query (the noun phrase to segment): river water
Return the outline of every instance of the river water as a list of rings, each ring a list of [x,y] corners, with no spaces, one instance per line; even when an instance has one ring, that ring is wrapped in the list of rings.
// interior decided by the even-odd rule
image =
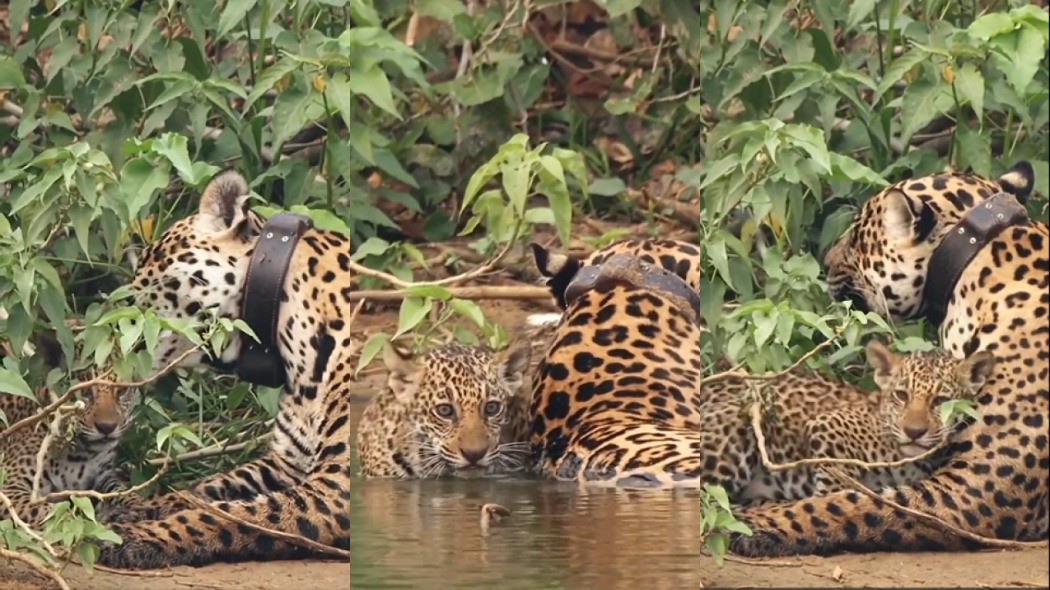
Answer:
[[[698,536],[700,515],[695,493],[582,489],[577,485],[518,477],[505,479],[402,481],[355,479],[353,490],[352,588],[356,589],[491,589],[592,588],[606,590],[650,588],[682,589],[699,588],[704,573],[717,569],[709,557],[701,556]],[[512,512],[485,532],[481,525],[481,506],[495,502]],[[358,420],[365,404],[360,404],[353,419]]]

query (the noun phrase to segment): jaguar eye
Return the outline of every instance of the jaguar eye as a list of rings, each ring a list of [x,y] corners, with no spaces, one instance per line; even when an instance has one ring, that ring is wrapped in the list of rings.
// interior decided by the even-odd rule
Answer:
[[[483,410],[485,417],[493,417],[499,414],[502,410],[502,404],[497,401],[489,401],[484,404]]]
[[[452,418],[455,414],[455,409],[451,404],[447,403],[442,403],[435,406],[434,412],[438,417],[447,419]]]
[[[909,394],[906,390],[898,389],[893,392],[894,397],[901,402],[907,402],[909,399]]]

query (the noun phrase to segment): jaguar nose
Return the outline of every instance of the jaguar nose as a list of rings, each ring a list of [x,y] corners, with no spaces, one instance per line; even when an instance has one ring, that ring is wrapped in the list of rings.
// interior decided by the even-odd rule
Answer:
[[[470,449],[461,448],[460,453],[464,460],[471,466],[476,465],[489,453],[487,448]]]
[[[116,421],[106,420],[96,420],[94,424],[96,430],[103,436],[109,436],[116,430],[117,426]]]
[[[905,434],[912,440],[917,440],[926,434],[929,430],[925,427],[905,427],[904,430]]]

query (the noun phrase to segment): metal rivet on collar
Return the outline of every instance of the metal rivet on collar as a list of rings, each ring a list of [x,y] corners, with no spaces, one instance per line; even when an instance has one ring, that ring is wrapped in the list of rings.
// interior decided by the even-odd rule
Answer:
[[[286,243],[287,242],[289,241],[289,236],[283,236],[281,240],[281,241]]]
[[[996,217],[1000,220],[1003,220],[1005,217],[1003,213],[998,213]]]
[[[969,238],[969,244],[975,244],[976,242],[976,238],[974,237]]]
[[[266,235],[266,239],[271,239],[273,238],[273,234],[272,232],[268,232]]]
[[[958,230],[958,232],[960,235],[965,234],[965,229],[961,227]]]
[[[987,209],[991,209],[992,207],[992,203],[990,202],[986,202],[985,204],[985,208]]]

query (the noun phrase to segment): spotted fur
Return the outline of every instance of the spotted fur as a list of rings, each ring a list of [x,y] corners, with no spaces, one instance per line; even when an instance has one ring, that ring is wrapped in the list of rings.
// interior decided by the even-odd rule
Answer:
[[[496,474],[518,471],[526,466],[528,426],[528,390],[525,385],[532,347],[527,343],[496,353],[483,348],[452,343],[444,345],[416,358],[388,344],[384,351],[384,359],[389,375],[386,387],[374,397],[362,416],[358,429],[357,444],[362,474],[367,477],[425,478],[476,473]]]
[[[1047,426],[1050,403],[1050,235],[1044,222],[1030,221],[1006,229],[979,251],[959,277],[939,331],[942,346],[958,359],[985,350],[996,356],[996,367],[976,397],[980,420],[964,428],[948,447],[953,457],[927,479],[881,491],[881,498],[931,515],[968,532],[999,539],[1030,540],[1047,538],[1050,467]],[[861,207],[853,227],[829,251],[825,259],[831,294],[839,299],[852,298],[860,305],[898,321],[917,317],[923,310],[921,299],[931,253],[963,213],[1001,188],[1026,201],[1033,184],[1032,168],[1022,162],[994,181],[963,175],[939,175],[902,182],[873,196]],[[887,550],[956,550],[976,544],[851,489],[816,498],[743,510],[737,516],[753,530],[753,536],[732,535],[730,549],[744,555],[819,554]]]
[[[117,490],[123,483],[116,461],[117,448],[121,438],[131,423],[131,411],[139,398],[138,389],[118,388],[106,385],[97,385],[81,391],[80,398],[84,404],[84,409],[71,415],[62,415],[45,457],[38,490],[38,499],[52,493],[85,490],[105,493]],[[15,511],[24,522],[39,525],[52,507],[49,503],[31,503],[33,483],[37,468],[37,455],[51,427],[49,418],[0,440],[0,469],[3,473],[3,492],[11,501]],[[38,400],[7,394],[0,394],[0,409],[6,418],[8,426],[38,413],[42,405],[52,401],[43,396],[45,389],[37,392]],[[4,508],[0,506],[0,520],[9,516]]]
[[[350,391],[358,342],[348,321],[353,274],[348,266],[353,249],[347,235],[312,228],[302,235],[281,288],[277,343],[287,374],[286,385],[280,399],[270,448],[261,458],[199,482],[187,492],[212,507],[259,526],[301,536],[321,544],[347,549],[350,542]],[[229,171],[217,175],[204,190],[198,212],[173,224],[143,253],[132,284],[139,302],[164,317],[189,318],[210,309],[227,318],[239,318],[248,263],[264,221],[248,207],[248,185],[237,172]],[[98,563],[125,568],[147,568],[185,564],[198,565],[219,561],[295,558],[311,555],[309,551],[209,512],[170,493],[124,507],[111,518],[124,543],[102,547]],[[225,350],[213,357],[194,352],[182,364],[189,367],[210,366],[224,371],[235,365],[241,346],[241,336],[234,335]],[[160,368],[193,347],[182,336],[163,333],[154,364]]]
[[[896,462],[921,456],[933,450],[931,455],[904,465],[863,470],[849,466],[837,466],[872,490],[915,483],[928,477],[948,460],[947,445],[965,422],[959,415],[951,416],[948,421],[942,421],[940,411],[943,404],[952,400],[972,401],[994,369],[996,358],[989,352],[980,352],[965,360],[956,359],[942,348],[902,355],[894,354],[878,341],[873,341],[867,347],[868,363],[873,369],[878,391],[874,397],[874,404],[858,404],[839,410],[818,414],[807,422],[806,436],[810,444],[810,456],[857,459],[868,463]],[[823,494],[844,489],[840,481],[820,468],[816,473],[816,493]]]

